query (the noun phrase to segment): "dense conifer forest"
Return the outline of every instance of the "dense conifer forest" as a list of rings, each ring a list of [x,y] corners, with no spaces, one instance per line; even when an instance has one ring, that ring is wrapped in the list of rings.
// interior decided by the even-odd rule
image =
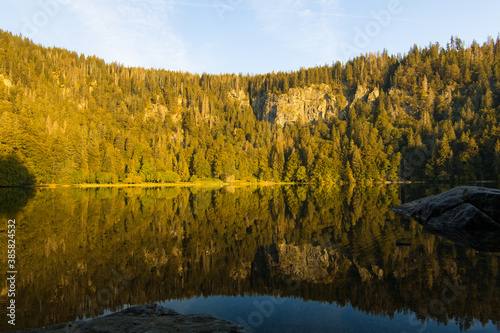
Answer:
[[[347,62],[294,71],[254,75],[231,74],[213,75],[127,67],[116,63],[107,63],[95,56],[85,56],[62,49],[42,47],[24,38],[0,30],[0,185],[63,183],[99,183],[182,182],[215,178],[223,180],[318,182],[338,183],[434,179],[442,181],[497,180],[500,172],[500,39],[490,39],[482,45],[475,42],[467,46],[458,38],[452,38],[447,45],[413,46],[406,55],[372,54],[361,55]],[[259,118],[255,101],[266,97],[286,95],[293,91],[327,85],[340,106],[335,116],[324,118],[320,115],[313,121],[298,120],[284,125]],[[372,98],[357,98],[357,91],[378,91]]]

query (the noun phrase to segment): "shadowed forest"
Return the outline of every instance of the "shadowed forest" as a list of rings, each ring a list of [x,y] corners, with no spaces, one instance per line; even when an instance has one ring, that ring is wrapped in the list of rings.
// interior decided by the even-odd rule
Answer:
[[[405,55],[396,56],[385,53],[361,55],[344,64],[338,63],[285,73],[281,72],[262,75],[212,75],[126,67],[116,63],[107,64],[97,57],[80,55],[63,49],[43,47],[0,30],[0,186],[57,183],[163,183],[217,178],[223,180],[318,182],[343,183],[430,179],[445,181],[496,180],[500,174],[500,41],[491,39],[482,45],[474,42],[468,47],[458,38],[454,38],[446,45],[415,46]],[[335,101],[331,115],[319,111],[310,122],[300,118],[282,125],[263,116],[262,107],[274,99],[288,99],[309,88],[315,91],[329,90],[322,98]]]

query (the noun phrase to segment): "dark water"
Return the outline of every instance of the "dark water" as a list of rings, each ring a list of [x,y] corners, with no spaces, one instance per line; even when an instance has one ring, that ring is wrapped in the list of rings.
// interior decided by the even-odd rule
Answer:
[[[254,188],[228,188],[212,190],[180,188],[37,189],[33,194],[0,188],[1,247],[0,267],[6,272],[7,220],[15,218],[17,222],[16,245],[17,264],[16,329],[33,328],[106,314],[132,305],[156,302],[173,308],[180,313],[212,313],[244,325],[253,332],[419,332],[498,331],[500,327],[500,302],[499,253],[476,250],[465,244],[434,235],[420,225],[389,210],[402,202],[441,192],[449,188],[429,188],[428,184],[361,188],[279,186]],[[8,289],[6,280],[2,287],[1,299],[2,317],[0,326],[3,332],[12,329],[5,316]]]

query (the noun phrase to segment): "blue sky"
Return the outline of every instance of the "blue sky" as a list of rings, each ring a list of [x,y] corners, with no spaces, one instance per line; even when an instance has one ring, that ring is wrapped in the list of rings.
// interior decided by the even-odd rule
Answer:
[[[273,71],[286,71],[347,60],[362,53],[381,51],[386,48],[390,54],[405,53],[415,44],[422,47],[438,41],[444,47],[452,35],[458,36],[468,45],[474,40],[483,43],[489,36],[496,38],[500,32],[500,0],[473,1],[417,0],[350,1],[344,0],[79,0],[4,0],[0,14],[0,29],[23,35],[42,45],[61,47],[87,55],[95,55],[109,62],[115,61],[130,66],[152,67],[201,73],[265,73]]]

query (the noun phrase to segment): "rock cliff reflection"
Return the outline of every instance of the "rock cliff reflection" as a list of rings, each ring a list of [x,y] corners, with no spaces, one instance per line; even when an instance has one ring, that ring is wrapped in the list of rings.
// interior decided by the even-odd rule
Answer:
[[[400,186],[360,188],[277,186],[273,187],[207,189],[181,188],[41,189],[16,216],[19,223],[19,292],[17,297],[20,328],[31,328],[96,316],[128,305],[204,296],[227,296],[278,295],[354,307],[357,311],[390,318],[399,313],[415,314],[419,321],[435,320],[446,324],[452,319],[459,328],[468,328],[474,320],[495,325],[499,322],[500,284],[498,277],[498,254],[479,252],[426,232],[418,223],[397,215],[388,209],[400,203]],[[408,242],[412,246],[396,246],[396,242]]]

